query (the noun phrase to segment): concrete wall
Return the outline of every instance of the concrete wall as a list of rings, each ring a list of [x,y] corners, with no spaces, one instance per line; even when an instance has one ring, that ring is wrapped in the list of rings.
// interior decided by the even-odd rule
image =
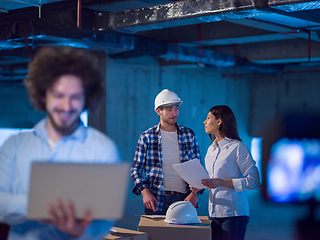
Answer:
[[[203,157],[210,140],[204,132],[202,123],[211,107],[220,104],[227,104],[232,108],[237,118],[240,135],[244,142],[249,146],[252,135],[257,138],[274,117],[290,110],[304,112],[319,112],[320,101],[319,94],[320,85],[318,71],[300,69],[292,72],[287,71],[283,74],[243,74],[238,70],[237,80],[233,79],[232,70],[228,71],[211,68],[197,68],[187,69],[176,66],[166,66],[160,67],[157,61],[151,56],[131,59],[121,60],[107,59],[106,72],[106,84],[107,88],[106,105],[106,132],[115,139],[120,148],[124,159],[132,160],[136,142],[141,132],[158,122],[159,118],[153,109],[155,96],[164,88],[176,91],[184,102],[181,107],[180,115],[178,120],[180,124],[190,127],[195,131],[201,147]],[[34,110],[29,101],[26,90],[22,84],[16,85],[2,85],[0,87],[0,127],[19,128],[30,128],[42,118],[44,114]]]
[[[320,100],[319,96],[320,90],[319,71],[316,69],[310,70],[300,69],[287,70],[284,74],[271,75],[263,74],[256,74],[252,82],[252,101],[250,121],[251,123],[249,130],[249,135],[254,136],[262,136],[269,124],[276,118],[288,113],[320,113]]]
[[[239,77],[234,81],[231,68],[231,74],[225,76],[226,72],[215,68],[200,68],[196,67],[189,69],[176,66],[166,66],[160,67],[158,62],[152,57],[142,57],[138,58],[121,60],[107,59],[106,70],[106,114],[105,127],[107,134],[113,138],[119,147],[123,160],[132,161],[137,141],[143,131],[159,122],[159,117],[154,111],[154,98],[161,90],[167,88],[176,92],[183,101],[178,122],[182,125],[192,128],[195,132],[199,142],[203,159],[210,141],[204,130],[203,122],[210,108],[215,105],[224,104],[228,105],[233,109],[238,121],[240,135],[244,142],[249,146],[251,138],[248,134],[249,125],[250,107],[251,80]],[[22,84],[1,86],[0,91],[0,99],[2,103],[0,107],[0,127],[17,128],[29,128],[35,125],[45,114],[34,110],[29,101],[26,91]]]
[[[34,110],[29,101],[25,87],[21,84],[22,85],[0,85],[0,100],[1,104],[0,105],[0,128],[32,128],[45,114]]]
[[[131,59],[107,59],[106,70],[106,132],[116,141],[125,160],[132,161],[137,140],[142,131],[153,125],[158,123],[159,119],[153,109],[155,96],[163,89],[167,88],[176,92],[184,102],[180,109],[179,123],[193,129],[198,139],[203,157],[210,142],[202,124],[210,108],[215,105],[222,104],[229,105],[233,110],[237,119],[241,138],[250,148],[251,137],[258,137],[274,117],[290,110],[304,112],[319,112],[320,100],[318,96],[320,85],[317,71],[298,69],[287,70],[284,74],[260,74],[256,73],[246,74],[238,70],[239,75],[234,79],[232,69],[200,68],[195,67],[190,69],[176,66],[162,66],[151,56]],[[0,115],[0,127],[17,128],[28,128],[34,126],[45,114],[34,110],[30,103],[24,85],[0,85]]]
[[[191,128],[195,132],[199,142],[202,156],[204,159],[210,140],[204,129],[203,121],[205,120],[209,110],[213,105],[225,104],[229,105],[234,111],[238,121],[239,129],[240,134],[246,144],[250,144],[250,138],[248,134],[250,110],[250,106],[251,80],[241,79],[234,80],[233,77],[223,77],[223,72],[213,68],[200,68],[196,67],[189,69],[173,66],[166,66],[160,67],[157,61],[151,57],[143,57],[133,59],[121,60],[107,59],[106,79],[107,83],[106,96],[106,130],[107,134],[114,139],[119,147],[123,159],[132,162],[137,141],[141,133],[145,130],[159,122],[159,117],[154,111],[154,100],[157,94],[162,90],[166,88],[176,92],[183,101],[183,103],[180,108],[180,113],[178,123]]]
[[[320,87],[317,73],[307,72],[299,72],[295,74],[287,74],[279,75],[249,73],[239,69],[236,80],[233,75],[233,69],[201,68],[195,67],[186,69],[180,66],[162,66],[152,57],[141,57],[132,59],[107,59],[106,66],[106,89],[105,122],[106,133],[117,143],[123,159],[131,163],[133,158],[137,141],[143,131],[159,122],[159,117],[154,111],[154,98],[162,90],[166,88],[176,92],[183,101],[180,110],[178,123],[193,129],[198,139],[203,160],[210,142],[209,136],[205,133],[203,123],[210,108],[215,105],[225,104],[231,107],[236,116],[240,135],[245,144],[250,148],[251,138],[261,136],[261,132],[274,117],[288,110],[313,111],[319,111],[320,101],[318,94]],[[33,126],[45,115],[34,110],[29,102],[26,90],[22,85],[0,85],[0,127],[15,128],[29,128]],[[133,185],[130,180],[129,190]],[[129,199],[135,196],[128,194]]]

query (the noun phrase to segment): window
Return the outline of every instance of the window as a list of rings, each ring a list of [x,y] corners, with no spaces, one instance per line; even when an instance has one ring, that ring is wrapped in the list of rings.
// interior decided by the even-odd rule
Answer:
[[[80,114],[80,118],[86,128],[88,125],[88,113],[86,109],[85,111],[84,111]]]
[[[11,136],[19,133],[25,131],[29,131],[32,129],[26,129],[10,128],[0,128],[0,148],[6,140]]]
[[[251,153],[253,158],[256,162],[256,165],[259,171],[260,175],[260,182],[261,180],[261,163],[262,145],[262,138],[256,137],[257,138],[253,138],[251,144]]]

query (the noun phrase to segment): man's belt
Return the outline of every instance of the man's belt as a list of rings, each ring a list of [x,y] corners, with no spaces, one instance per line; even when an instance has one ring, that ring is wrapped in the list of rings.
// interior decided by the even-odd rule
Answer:
[[[171,195],[182,195],[183,193],[175,191],[164,191],[164,193],[166,196]]]

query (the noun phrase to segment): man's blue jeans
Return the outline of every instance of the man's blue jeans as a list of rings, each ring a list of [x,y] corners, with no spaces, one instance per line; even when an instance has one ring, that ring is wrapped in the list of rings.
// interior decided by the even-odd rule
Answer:
[[[183,193],[176,195],[165,195],[163,205],[162,211],[158,211],[154,212],[153,210],[145,208],[145,214],[150,215],[166,215],[166,212],[170,205],[175,202],[180,201],[184,201],[184,199],[189,195],[187,194],[181,194]]]
[[[212,230],[212,240],[244,240],[246,231],[247,225],[249,221],[249,216],[234,216],[236,217],[218,218],[212,218],[211,228]]]

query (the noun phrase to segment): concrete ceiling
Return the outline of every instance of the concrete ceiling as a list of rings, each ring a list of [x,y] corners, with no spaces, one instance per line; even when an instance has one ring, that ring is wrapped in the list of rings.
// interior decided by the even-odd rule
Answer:
[[[65,45],[105,51],[112,58],[127,58],[145,55],[157,56],[162,64],[171,64],[188,66],[239,67],[247,67],[255,71],[268,73],[282,71],[287,65],[308,66],[314,66],[320,64],[320,1],[286,0],[185,0],[181,1],[165,0],[152,1],[146,0],[68,0],[64,1],[54,0],[0,0],[0,82],[20,81],[25,77],[27,64],[38,47],[49,45]]]

